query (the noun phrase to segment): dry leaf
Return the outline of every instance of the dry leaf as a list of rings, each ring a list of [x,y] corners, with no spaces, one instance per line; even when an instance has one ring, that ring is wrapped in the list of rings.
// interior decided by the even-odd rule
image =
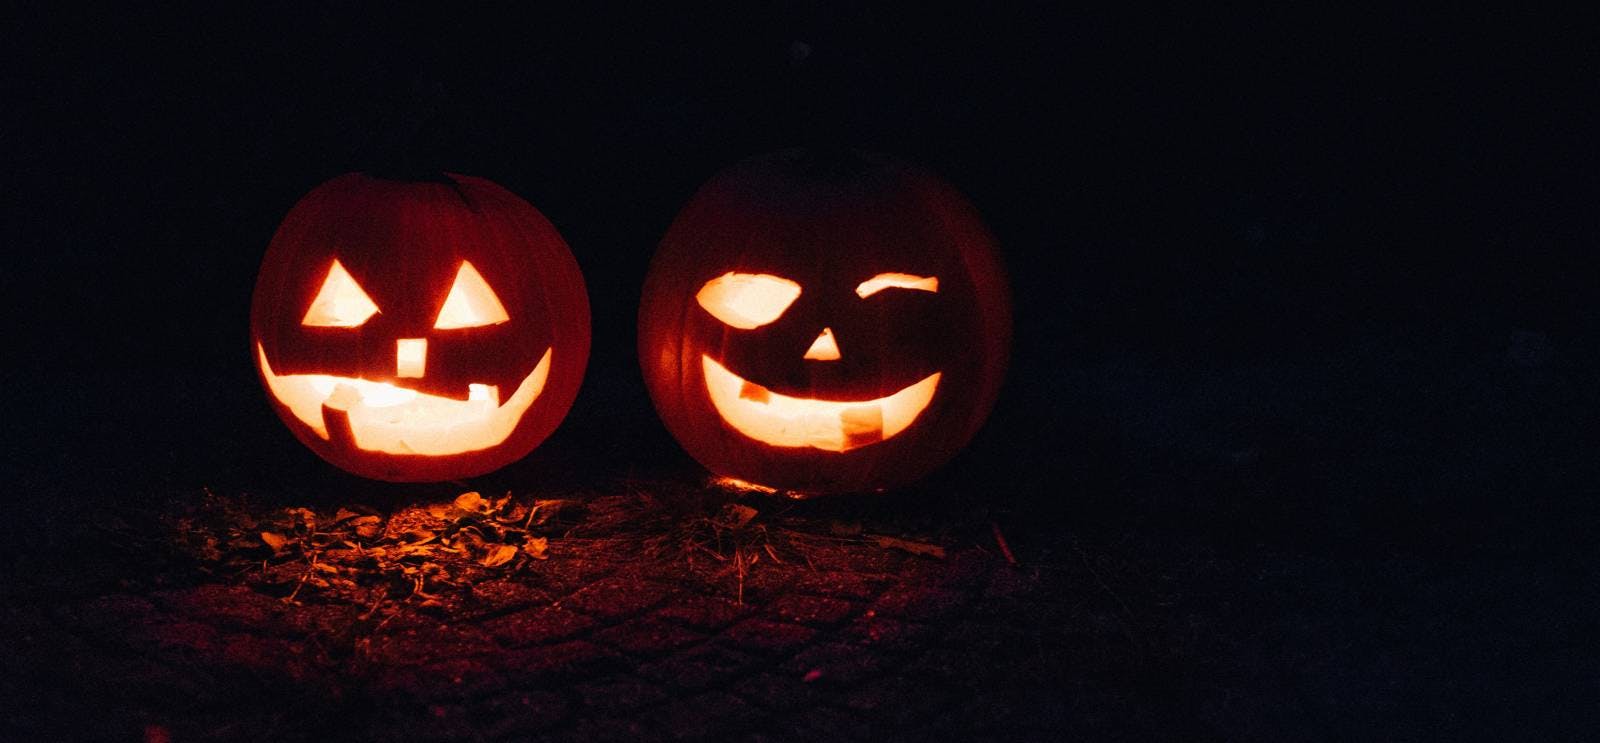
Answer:
[[[870,538],[879,548],[898,549],[913,554],[931,557],[938,559],[944,559],[946,555],[944,548],[940,546],[928,543],[907,540],[886,536],[875,535]]]
[[[474,513],[480,513],[486,509],[488,505],[486,501],[482,498],[481,494],[475,491],[469,491],[461,494],[453,500],[453,505],[458,509],[465,512]]]
[[[285,514],[290,517],[291,524],[297,523],[303,523],[308,530],[314,530],[317,524],[315,513],[306,508],[301,507],[285,509]]]
[[[495,567],[506,563],[513,559],[517,553],[517,547],[513,545],[499,544],[490,547],[486,555],[480,562],[487,567]]]
[[[755,508],[735,503],[726,503],[721,509],[716,520],[719,525],[732,529],[740,529],[754,519],[758,512]]]
[[[713,486],[719,487],[725,490],[740,492],[757,492],[771,494],[778,492],[776,488],[762,485],[730,477],[713,477],[709,483]]]
[[[464,547],[470,550],[475,550],[483,548],[487,541],[480,531],[475,527],[468,527],[458,531],[455,536],[454,541],[454,546]]]
[[[280,552],[284,549],[288,542],[287,538],[276,533],[263,531],[260,534],[261,541],[271,548],[275,553]]]
[[[860,534],[862,530],[862,524],[858,521],[851,521],[847,522],[834,520],[829,524],[829,532],[836,536],[856,536]]]
[[[524,549],[532,558],[543,560],[548,558],[546,551],[548,547],[548,539],[544,537],[533,537],[524,541]]]
[[[563,499],[543,499],[535,500],[532,507],[533,511],[530,515],[530,525],[542,525],[550,521],[559,514],[567,502]]]

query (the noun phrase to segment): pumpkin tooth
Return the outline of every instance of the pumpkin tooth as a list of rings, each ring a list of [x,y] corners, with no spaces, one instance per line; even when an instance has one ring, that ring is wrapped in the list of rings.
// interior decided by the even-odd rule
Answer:
[[[499,398],[498,385],[491,385],[474,383],[469,385],[469,390],[468,401],[488,400],[494,406],[498,407],[500,402]]]
[[[329,402],[325,402],[322,407],[323,424],[327,439],[336,446],[354,450],[357,446],[347,410],[337,408],[332,406]]]
[[[848,408],[840,412],[840,428],[846,443],[844,450],[878,442],[883,440],[883,418],[881,405],[868,405]]]
[[[743,399],[750,400],[757,403],[764,404],[770,399],[770,392],[767,388],[749,381],[745,381],[741,388],[739,397]]]
[[[885,440],[899,434],[926,409],[942,376],[937,372],[888,396],[870,400],[836,401],[789,397],[749,381],[731,372],[707,355],[702,355],[702,371],[710,401],[723,421],[743,435],[774,446],[791,447],[805,446],[826,451],[843,452]]]

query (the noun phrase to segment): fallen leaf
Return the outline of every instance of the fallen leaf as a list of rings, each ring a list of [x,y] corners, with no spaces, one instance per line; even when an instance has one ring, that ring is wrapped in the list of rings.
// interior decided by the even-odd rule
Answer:
[[[454,544],[472,550],[483,548],[488,541],[480,531],[475,527],[470,526],[456,532]]]
[[[401,541],[409,546],[421,545],[431,541],[437,538],[437,533],[422,529],[414,529],[407,532],[401,536]]]
[[[778,492],[776,488],[762,485],[730,477],[713,477],[710,482],[711,485],[727,490],[739,492],[757,492],[771,494]]]
[[[509,524],[521,523],[528,514],[527,508],[512,502],[509,509],[501,509],[494,519],[502,523]]]
[[[439,544],[420,544],[418,545],[405,545],[398,548],[399,557],[396,559],[413,562],[417,562],[425,560],[433,556],[436,551],[444,551]]]
[[[541,525],[548,522],[558,515],[568,502],[563,499],[544,499],[542,500],[535,500],[532,507],[533,511],[531,515],[531,525]]]
[[[548,539],[544,537],[533,537],[525,540],[523,547],[526,553],[536,559],[544,560],[549,558],[546,552],[548,545]]]
[[[485,567],[495,567],[507,563],[515,557],[518,551],[517,547],[513,545],[500,544],[491,546],[486,555],[481,562]]]
[[[346,563],[354,561],[366,556],[357,549],[348,549],[336,548],[323,551],[320,556],[321,562],[339,563]]]
[[[715,521],[720,525],[732,529],[737,529],[741,528],[753,520],[758,513],[757,509],[737,503],[727,503],[722,507]]]
[[[461,494],[453,500],[453,505],[459,510],[470,513],[481,513],[487,509],[488,504],[477,491],[470,491]]]
[[[829,532],[836,536],[856,536],[860,534],[862,530],[862,524],[858,521],[851,521],[847,522],[834,520],[829,524]]]
[[[285,509],[285,514],[290,517],[291,524],[298,523],[302,523],[309,530],[314,530],[316,526],[316,516],[311,510],[301,507]]]
[[[912,541],[888,536],[875,535],[870,538],[879,548],[896,549],[913,554],[931,557],[938,559],[945,559],[946,553],[943,547],[929,543]]]
[[[271,532],[263,531],[260,535],[261,540],[275,552],[280,552],[284,549],[288,542],[287,538],[281,535]]]

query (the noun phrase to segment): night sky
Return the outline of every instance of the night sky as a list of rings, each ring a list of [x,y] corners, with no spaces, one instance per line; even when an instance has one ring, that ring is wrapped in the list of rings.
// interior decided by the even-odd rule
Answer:
[[[593,481],[637,472],[693,477],[697,470],[656,421],[634,359],[637,296],[653,249],[678,209],[707,177],[744,157],[794,145],[843,144],[891,153],[937,170],[976,203],[1001,244],[1014,291],[1016,326],[1011,373],[989,426],[929,487],[988,493],[1032,533],[1081,528],[1190,528],[1225,550],[1268,544],[1323,545],[1336,554],[1478,549],[1578,551],[1594,518],[1597,389],[1596,136],[1600,126],[1593,25],[1518,15],[1248,15],[1001,11],[986,3],[965,10],[839,9],[466,12],[404,17],[349,6],[183,12],[14,9],[4,35],[4,245],[0,298],[7,318],[3,437],[17,501],[62,519],[78,506],[202,486],[323,493],[353,484],[297,444],[268,408],[248,356],[248,309],[257,267],[279,219],[310,188],[344,171],[427,166],[489,178],[530,201],[561,230],[583,269],[593,311],[593,349],[583,390],[563,427],[497,482]]]

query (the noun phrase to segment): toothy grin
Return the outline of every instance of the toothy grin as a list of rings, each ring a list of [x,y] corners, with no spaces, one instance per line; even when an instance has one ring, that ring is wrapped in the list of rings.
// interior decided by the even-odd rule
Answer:
[[[778,447],[809,447],[831,452],[843,452],[889,439],[907,428],[931,402],[942,373],[937,372],[888,396],[861,401],[839,401],[790,397],[772,392],[733,373],[706,355],[702,355],[703,373],[711,402],[726,423],[744,436]]]
[[[385,382],[321,374],[275,375],[262,346],[258,343],[259,368],[272,395],[321,438],[332,439],[331,431],[344,431],[343,421],[348,421],[348,431],[357,449],[394,454],[444,456],[493,447],[506,440],[543,389],[551,364],[551,349],[547,349],[534,369],[523,378],[510,398],[500,403],[498,385],[470,384],[468,399],[462,400],[424,393]]]

